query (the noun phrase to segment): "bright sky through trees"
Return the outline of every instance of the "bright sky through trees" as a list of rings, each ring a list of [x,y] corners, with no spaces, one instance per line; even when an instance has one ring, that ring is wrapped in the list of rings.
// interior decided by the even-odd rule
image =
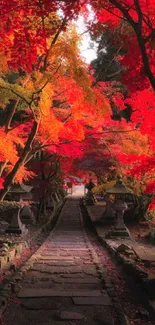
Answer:
[[[96,45],[94,41],[93,43],[90,37],[89,31],[87,31],[87,26],[85,25],[84,18],[81,16],[80,16],[76,24],[77,26],[77,30],[82,36],[81,47],[81,57],[85,59],[87,63],[89,63],[94,59],[96,58]],[[92,49],[91,46],[91,45],[93,45]]]

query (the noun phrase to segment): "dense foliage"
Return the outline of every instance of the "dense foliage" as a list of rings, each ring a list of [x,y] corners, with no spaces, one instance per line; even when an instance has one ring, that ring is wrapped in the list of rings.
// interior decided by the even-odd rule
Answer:
[[[107,114],[109,107],[108,102],[103,95],[99,92],[97,88],[92,89],[91,85],[92,83],[91,78],[88,74],[86,64],[81,60],[78,46],[79,38],[72,23],[73,18],[75,19],[79,8],[77,2],[33,1],[22,1],[19,6],[17,1],[12,1],[8,7],[8,2],[4,1],[1,4],[2,19],[1,24],[1,53],[0,82],[2,121],[0,132],[1,180],[1,192],[0,197],[2,200],[9,189],[11,183],[26,180],[35,175],[26,166],[36,153],[42,149],[64,156],[77,155],[76,150],[74,150],[74,154],[70,153],[72,146],[69,142],[80,141],[84,140],[86,125],[91,125],[96,124],[98,119]]]
[[[113,96],[112,101],[115,111],[115,120],[121,120],[121,117],[125,117],[128,122],[132,121],[132,127],[137,130],[137,143],[139,140],[139,132],[147,138],[148,143],[144,152],[138,150],[134,152],[120,152],[117,157],[122,164],[126,165],[127,173],[136,179],[139,186],[144,192],[155,194],[154,165],[154,158],[155,140],[154,133],[155,127],[154,123],[155,106],[154,108],[155,72],[155,55],[154,36],[155,26],[154,15],[155,5],[154,1],[136,0],[115,1],[115,0],[104,1],[91,1],[96,17],[96,21],[92,23],[91,28],[93,34],[97,36],[102,35],[108,31],[108,35],[111,35],[111,41],[114,46],[124,52],[115,56],[115,60],[123,67],[123,71],[121,81],[126,88],[125,94],[116,90]],[[104,82],[102,85],[103,89],[106,86]],[[120,114],[120,109],[123,114]]]
[[[112,168],[136,179],[135,189],[138,184],[142,184],[141,192],[155,193],[154,169],[155,131],[154,119],[155,85],[155,46],[154,41],[155,22],[154,18],[155,2],[150,0],[103,0],[75,1],[24,0],[20,1],[0,0],[1,21],[0,26],[0,173],[0,199],[3,200],[12,183],[17,182],[27,181],[31,178],[40,179],[41,174],[45,182],[58,173],[61,177],[61,182],[67,175],[78,175],[87,178],[90,172],[95,174],[99,179]],[[79,49],[80,39],[75,27],[78,15],[83,15],[88,29],[93,39],[99,39],[98,58],[91,68],[82,60]],[[47,160],[39,161],[36,165],[36,156],[40,151]],[[90,5],[94,15],[92,22],[89,15]],[[54,163],[51,168],[49,157],[54,161],[60,161],[58,165]]]

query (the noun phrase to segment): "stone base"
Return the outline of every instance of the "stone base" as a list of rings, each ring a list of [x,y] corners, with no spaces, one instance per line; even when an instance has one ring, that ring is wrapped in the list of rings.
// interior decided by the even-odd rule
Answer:
[[[113,227],[108,233],[108,237],[113,238],[111,237],[115,237],[128,238],[126,237],[131,238],[131,236],[129,230],[125,227],[119,228]]]
[[[9,227],[11,228],[7,228],[5,232],[8,233],[18,234],[22,234],[22,230],[17,228],[13,228]]]
[[[23,225],[20,219],[20,210],[19,210],[17,215],[16,216],[17,211],[14,212],[11,223],[8,228],[7,228],[5,232],[7,233],[11,233],[21,235],[26,235],[28,231],[29,230],[25,227],[24,223]]]

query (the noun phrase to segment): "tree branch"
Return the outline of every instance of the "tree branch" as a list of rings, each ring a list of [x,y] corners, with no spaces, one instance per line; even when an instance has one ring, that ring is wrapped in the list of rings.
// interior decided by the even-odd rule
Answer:
[[[65,16],[62,22],[62,23],[54,37],[48,50],[46,56],[44,60],[44,71],[46,70],[48,58],[50,51],[52,47],[56,42],[61,32],[65,26],[67,22],[67,16]]]
[[[131,25],[132,26],[135,31],[137,27],[137,23],[133,20],[128,11],[120,2],[119,0],[119,2],[116,0],[109,0],[110,4],[111,3],[116,7],[122,12],[124,16]]]

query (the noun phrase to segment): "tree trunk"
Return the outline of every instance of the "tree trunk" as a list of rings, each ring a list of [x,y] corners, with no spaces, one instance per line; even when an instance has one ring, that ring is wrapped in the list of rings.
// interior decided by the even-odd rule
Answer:
[[[137,39],[140,49],[143,63],[144,69],[144,71],[147,77],[148,78],[153,89],[155,90],[155,78],[150,66],[149,58],[147,53],[144,39],[141,33],[140,32],[140,36],[137,32]]]
[[[41,212],[42,214],[43,203],[43,199],[41,198],[40,200],[38,212],[37,217],[37,222],[40,222]]]
[[[0,177],[1,177],[4,170],[8,162],[8,160],[4,160],[6,161],[0,163]]]
[[[57,194],[60,201],[62,200],[62,196],[59,189],[58,191],[57,189]]]
[[[46,207],[47,209],[46,198],[44,198],[43,203],[43,213],[46,217],[47,215],[47,210]]]
[[[10,129],[11,127],[10,126],[14,115],[18,104],[19,102],[19,100],[10,100],[10,104],[11,108],[10,106],[8,117],[6,123],[5,128],[6,134]]]
[[[152,200],[152,195],[150,194],[144,194],[139,197],[137,197],[137,207],[135,213],[135,219],[138,221],[144,220],[145,218],[146,213],[150,204]]]
[[[54,209],[53,207],[53,213],[51,214],[54,214],[57,208],[57,204],[55,198],[54,200],[53,194],[51,197],[53,204]]]
[[[150,64],[149,60],[149,57],[147,53],[146,47],[145,43],[146,44],[143,34],[142,27],[143,29],[142,20],[144,15],[140,8],[139,3],[135,4],[138,18],[138,23],[132,18],[128,10],[120,1],[114,0],[110,0],[110,4],[111,3],[122,12],[123,16],[127,19],[128,23],[132,26],[136,34],[138,43],[140,48],[142,59],[144,70],[145,73],[150,82],[151,85],[154,90],[155,90],[155,79],[153,71],[152,72]]]
[[[0,201],[4,201],[3,200],[5,196],[9,190],[12,184],[13,183],[17,173],[21,167],[21,166],[25,165],[25,162],[29,153],[30,152],[33,141],[37,133],[38,129],[39,122],[35,121],[34,120],[32,128],[26,143],[25,146],[25,147],[21,155],[14,166],[12,170],[8,175],[5,180],[4,184],[4,188],[0,191]]]

